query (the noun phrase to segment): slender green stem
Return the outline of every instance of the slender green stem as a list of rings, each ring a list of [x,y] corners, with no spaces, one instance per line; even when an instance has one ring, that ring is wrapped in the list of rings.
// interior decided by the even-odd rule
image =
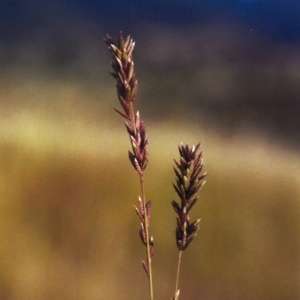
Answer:
[[[177,269],[176,282],[175,287],[174,300],[178,300],[178,288],[179,278],[180,270],[182,255],[183,251],[181,250],[179,250],[178,260]]]
[[[142,196],[143,206],[145,214],[145,223],[144,225],[146,237],[147,258],[149,275],[149,284],[150,300],[153,300],[153,286],[152,271],[152,267],[150,250],[149,239],[148,220],[146,213],[146,200],[145,191],[143,173],[140,177],[141,190]]]

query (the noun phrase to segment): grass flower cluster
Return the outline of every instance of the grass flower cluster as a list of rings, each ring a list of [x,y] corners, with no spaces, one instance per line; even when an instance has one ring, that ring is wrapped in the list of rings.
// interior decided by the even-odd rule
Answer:
[[[118,99],[123,110],[115,108],[116,112],[126,120],[125,125],[131,144],[131,151],[128,152],[128,157],[140,180],[141,196],[138,197],[138,203],[134,208],[140,220],[139,236],[146,250],[146,259],[142,261],[143,268],[148,278],[149,286],[149,299],[154,300],[152,261],[154,253],[154,239],[150,234],[149,230],[151,217],[151,201],[146,201],[146,196],[144,178],[144,174],[148,161],[148,147],[149,141],[146,135],[146,129],[139,112],[134,110],[133,104],[136,99],[138,88],[138,82],[135,75],[133,58],[132,53],[136,44],[129,35],[126,39],[120,31],[117,44],[113,40],[110,36],[105,37],[105,41],[112,56],[112,60],[111,64],[112,68],[111,74],[115,79]],[[176,221],[175,237],[178,250],[178,261],[174,295],[169,299],[178,300],[180,291],[178,287],[182,253],[191,243],[194,239],[200,227],[200,219],[191,222],[189,214],[197,201],[199,191],[203,185],[206,173],[202,173],[203,165],[202,152],[200,148],[200,143],[191,147],[187,144],[185,145],[181,143],[179,146],[179,161],[175,160],[175,165],[174,169],[176,181],[173,185],[176,192],[179,198],[179,202],[173,200],[171,203],[176,215]]]

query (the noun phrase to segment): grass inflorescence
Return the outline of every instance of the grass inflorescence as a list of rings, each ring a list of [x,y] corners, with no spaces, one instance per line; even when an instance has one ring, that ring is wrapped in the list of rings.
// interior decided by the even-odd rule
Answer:
[[[111,74],[117,82],[116,86],[118,99],[122,107],[122,110],[115,108],[116,112],[126,120],[125,125],[131,144],[131,151],[128,152],[129,159],[139,178],[140,182],[141,196],[138,197],[138,205],[134,208],[140,220],[139,236],[146,249],[146,260],[141,261],[143,268],[148,278],[150,300],[154,299],[152,264],[152,258],[154,254],[154,239],[150,234],[149,228],[151,217],[151,201],[147,200],[145,191],[144,174],[148,161],[148,147],[149,141],[146,137],[146,128],[138,110],[136,112],[133,104],[136,99],[138,87],[138,82],[135,75],[133,58],[132,54],[136,43],[128,35],[125,39],[120,31],[117,45],[110,36],[105,37],[105,41],[112,56],[112,60],[111,64],[112,68]],[[196,146],[183,145],[182,142],[179,146],[179,161],[175,160],[174,173],[175,171],[176,182],[173,186],[177,194],[180,199],[179,203],[173,200],[171,203],[176,215],[177,224],[175,232],[176,244],[179,252],[174,296],[170,299],[178,300],[180,292],[178,286],[182,253],[183,253],[194,239],[200,227],[200,219],[191,222],[189,214],[197,201],[199,189],[203,186],[206,173],[202,173],[203,165],[202,153],[199,142]]]

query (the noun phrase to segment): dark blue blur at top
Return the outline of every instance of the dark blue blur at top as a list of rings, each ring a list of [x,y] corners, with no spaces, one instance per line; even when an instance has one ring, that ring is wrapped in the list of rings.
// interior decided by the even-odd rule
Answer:
[[[5,35],[11,38],[19,32],[28,29],[33,26],[38,26],[44,22],[50,10],[55,10],[62,16],[75,12],[79,17],[83,17],[102,24],[114,24],[120,28],[129,27],[137,27],[141,22],[154,23],[167,23],[173,25],[198,23],[227,18],[233,21],[242,22],[254,30],[258,30],[272,39],[281,41],[296,42],[300,42],[300,0],[294,0],[183,0],[110,0],[42,0],[38,1],[26,0],[5,0],[0,2],[0,39]]]
[[[273,39],[296,42],[300,41],[300,0],[250,0],[180,0],[155,0],[149,1],[131,0],[127,1],[109,0],[104,1],[88,0],[69,0],[69,4],[75,5],[90,16],[90,17],[100,21],[113,22],[135,25],[141,22],[154,22],[174,24],[180,24],[201,23],[213,18],[225,17],[248,24],[254,29],[256,28],[268,35]]]

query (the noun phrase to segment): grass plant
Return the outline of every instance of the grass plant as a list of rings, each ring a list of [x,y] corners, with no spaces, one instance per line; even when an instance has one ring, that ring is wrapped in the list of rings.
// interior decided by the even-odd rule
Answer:
[[[143,268],[148,278],[149,286],[149,299],[154,300],[154,294],[152,264],[152,260],[154,253],[154,239],[150,232],[151,208],[151,201],[147,199],[144,178],[144,173],[147,166],[149,157],[148,150],[149,141],[146,135],[146,128],[139,112],[134,109],[134,104],[137,95],[138,85],[134,69],[134,63],[132,54],[136,43],[128,35],[125,39],[120,31],[117,44],[113,40],[110,36],[105,37],[105,41],[112,56],[112,60],[111,64],[112,68],[111,74],[117,82],[116,86],[118,99],[121,105],[122,110],[115,108],[116,112],[126,120],[125,125],[131,144],[131,151],[128,152],[129,159],[139,178],[141,194],[138,198],[138,203],[134,208],[140,220],[139,236],[146,249],[146,260],[141,261]],[[179,160],[174,160],[175,184],[173,184],[176,193],[180,200],[179,203],[173,199],[171,203],[176,215],[176,225],[175,236],[178,253],[177,269],[174,294],[171,299],[174,300],[179,300],[180,289],[179,288],[179,280],[181,261],[183,253],[194,239],[200,227],[200,219],[191,222],[189,213],[194,206],[198,199],[198,193],[205,181],[206,173],[201,172],[204,166],[202,157],[203,153],[200,148],[200,143],[191,147],[182,143],[178,146],[179,152]]]

